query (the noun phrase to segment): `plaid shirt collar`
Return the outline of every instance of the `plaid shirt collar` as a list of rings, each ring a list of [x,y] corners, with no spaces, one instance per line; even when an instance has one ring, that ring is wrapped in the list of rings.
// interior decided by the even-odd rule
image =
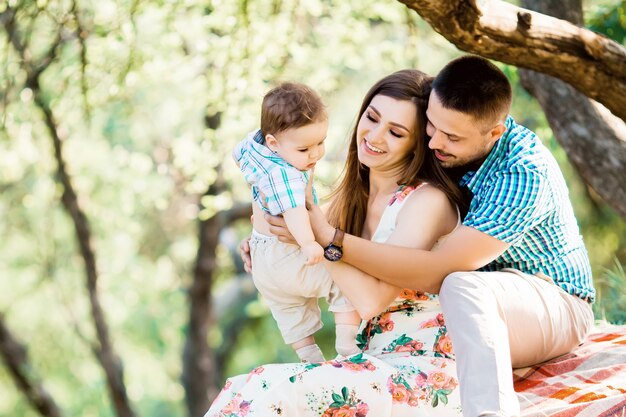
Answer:
[[[260,155],[264,158],[269,160],[270,162],[275,163],[281,166],[292,166],[269,148],[265,143],[265,138],[260,129],[252,136],[251,144]]]

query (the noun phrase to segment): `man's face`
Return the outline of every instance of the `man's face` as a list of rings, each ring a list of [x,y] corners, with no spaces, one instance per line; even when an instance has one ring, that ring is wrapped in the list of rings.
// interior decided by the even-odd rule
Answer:
[[[505,130],[504,124],[499,123],[494,127],[486,126],[476,121],[474,117],[455,110],[444,108],[435,91],[430,94],[429,102],[426,114],[428,120],[426,130],[427,135],[431,138],[428,145],[434,152],[442,167],[447,168],[459,167],[482,162],[490,152],[496,142]]]

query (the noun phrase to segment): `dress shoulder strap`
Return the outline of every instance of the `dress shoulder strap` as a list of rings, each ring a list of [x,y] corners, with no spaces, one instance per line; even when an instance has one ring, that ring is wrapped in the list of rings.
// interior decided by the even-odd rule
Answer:
[[[397,202],[401,202],[413,192],[419,189],[428,183],[423,182],[415,186],[411,186],[403,185],[399,186],[399,187],[391,198],[388,205],[390,206]]]

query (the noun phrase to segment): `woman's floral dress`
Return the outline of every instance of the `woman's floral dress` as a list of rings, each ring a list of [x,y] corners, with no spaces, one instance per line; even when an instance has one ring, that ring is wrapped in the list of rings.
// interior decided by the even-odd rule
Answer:
[[[454,357],[437,296],[404,289],[385,312],[361,325],[357,341],[363,352],[349,358],[332,360],[320,363],[272,364],[257,367],[247,375],[241,375],[228,379],[223,389],[204,417],[280,416],[293,417],[379,417],[462,416]],[[401,187],[385,210],[372,241],[385,241],[394,229],[396,217],[405,200],[415,189],[411,187]]]

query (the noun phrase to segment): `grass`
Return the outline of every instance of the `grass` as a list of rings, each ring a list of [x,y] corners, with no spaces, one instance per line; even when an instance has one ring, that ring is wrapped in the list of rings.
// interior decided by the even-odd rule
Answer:
[[[594,305],[594,312],[596,319],[615,324],[626,324],[626,273],[622,264],[616,259],[613,267],[605,270],[603,274],[598,277],[595,282],[595,286],[597,291],[597,299]]]

